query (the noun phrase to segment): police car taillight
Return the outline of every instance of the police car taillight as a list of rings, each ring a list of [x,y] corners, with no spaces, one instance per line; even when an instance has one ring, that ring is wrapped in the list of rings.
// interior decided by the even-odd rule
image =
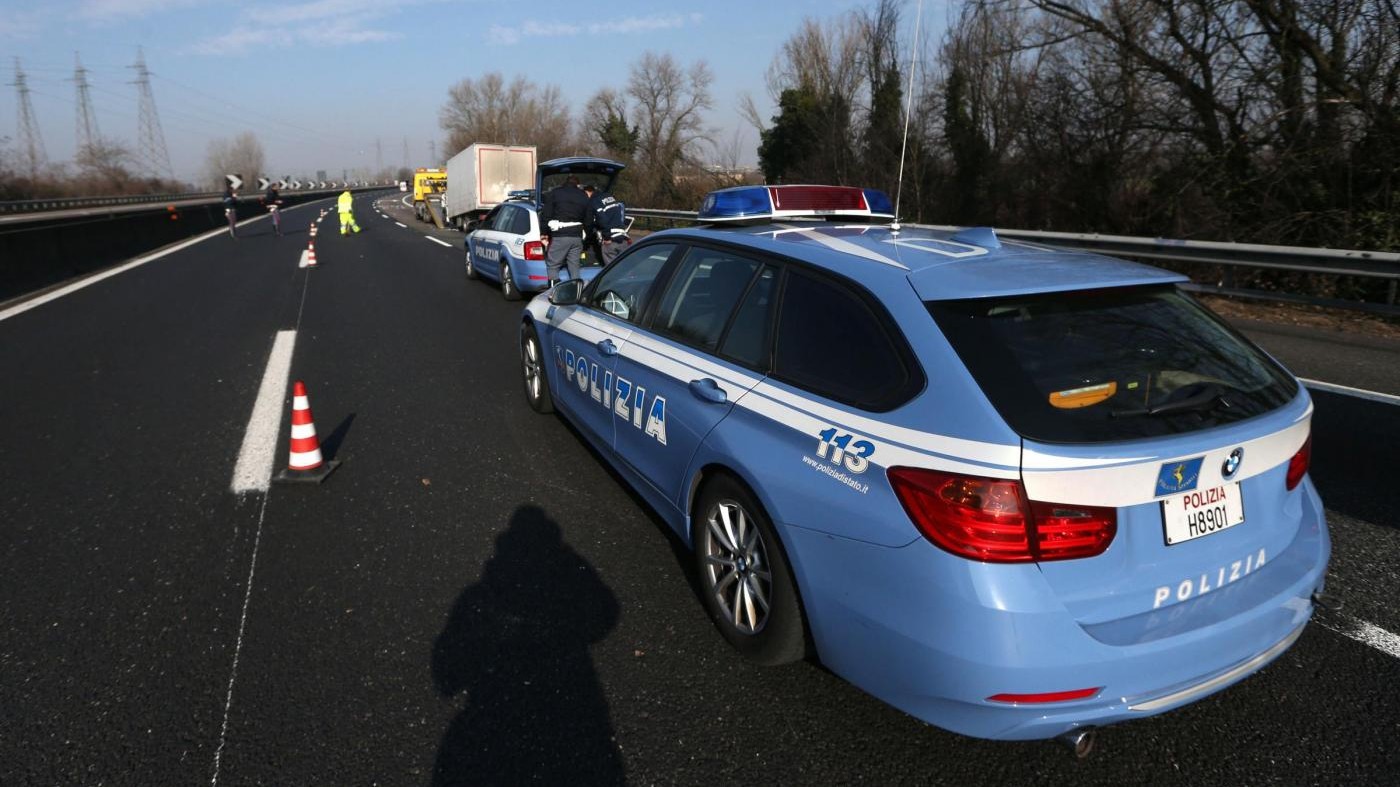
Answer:
[[[523,253],[526,260],[546,260],[545,245],[539,241],[527,241],[524,245]]]
[[[1292,490],[1296,488],[1308,471],[1310,466],[1311,446],[1311,434],[1310,433],[1303,445],[1289,460],[1286,476],[1286,490]]]
[[[1095,556],[1106,550],[1116,534],[1116,509],[1029,501],[1019,480],[965,476],[927,469],[895,467],[888,471],[890,483],[916,528],[932,543],[957,556],[984,562],[1009,563],[1073,559]]]
[[[836,217],[868,221],[893,221],[893,207],[887,195],[877,190],[842,186],[793,185],[789,186],[742,186],[712,192],[705,197],[697,216],[701,221],[719,223],[728,222],[749,223],[782,218],[817,218]]]

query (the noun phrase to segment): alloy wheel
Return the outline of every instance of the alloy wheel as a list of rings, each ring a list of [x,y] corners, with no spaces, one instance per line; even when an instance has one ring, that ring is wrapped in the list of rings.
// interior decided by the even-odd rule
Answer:
[[[714,504],[706,516],[703,563],[706,583],[725,620],[741,633],[752,635],[761,632],[769,618],[772,589],[772,576],[764,540],[757,524],[737,501],[721,500]]]

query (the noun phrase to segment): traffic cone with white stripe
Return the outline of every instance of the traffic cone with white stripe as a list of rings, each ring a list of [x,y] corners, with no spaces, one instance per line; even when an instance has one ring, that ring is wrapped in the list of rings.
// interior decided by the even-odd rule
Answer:
[[[321,483],[340,463],[336,461],[324,462],[317,436],[305,384],[298,379],[294,384],[291,418],[290,450],[288,468],[276,477],[276,481],[285,483],[298,482],[308,482]]]
[[[317,222],[311,222],[309,230],[309,235],[312,239],[317,235],[318,227]]]
[[[314,245],[314,241],[310,241],[308,245],[306,264],[306,267],[311,268],[317,267],[317,260]]]

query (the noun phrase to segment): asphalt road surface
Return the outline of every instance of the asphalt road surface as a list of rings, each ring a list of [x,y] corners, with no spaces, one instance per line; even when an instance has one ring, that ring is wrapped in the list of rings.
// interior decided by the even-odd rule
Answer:
[[[1395,784],[1400,768],[1400,662],[1389,632],[1400,631],[1400,533],[1395,476],[1400,406],[1316,392],[1314,477],[1327,505],[1336,550],[1328,587],[1347,607],[1320,615],[1285,657],[1240,685],[1180,711],[1104,730],[1095,756],[1079,762],[1054,743],[989,743],[942,732],[887,707],[809,662],[772,670],[743,663],[710,625],[695,595],[683,548],[561,420],[528,409],[517,378],[518,308],[485,283],[464,280],[459,234],[416,226],[394,194],[381,198],[389,219],[357,197],[361,234],[341,238],[328,216],[317,239],[318,270],[297,268],[315,206],[286,210],[282,239],[262,220],[243,225],[239,240],[217,235],[21,313],[0,313],[0,784],[566,784],[868,783],[1019,784]],[[236,496],[229,488],[277,334],[291,330],[290,376],[306,381],[324,450],[343,464],[323,486],[280,486]],[[278,386],[276,464],[285,460],[287,398]],[[1325,374],[1336,352],[1290,349],[1318,356],[1303,376]],[[1395,351],[1374,347],[1373,364]]]

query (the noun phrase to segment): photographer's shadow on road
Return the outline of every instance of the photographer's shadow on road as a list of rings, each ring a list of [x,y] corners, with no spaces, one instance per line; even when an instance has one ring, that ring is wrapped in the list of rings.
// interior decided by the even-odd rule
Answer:
[[[465,693],[465,706],[449,726],[440,743],[433,778],[433,785],[542,784],[622,784],[625,776],[606,701],[588,649],[614,628],[620,612],[617,599],[588,562],[561,540],[560,526],[536,505],[517,508],[478,581],[460,593],[432,652],[432,674],[437,691],[448,698]]]

